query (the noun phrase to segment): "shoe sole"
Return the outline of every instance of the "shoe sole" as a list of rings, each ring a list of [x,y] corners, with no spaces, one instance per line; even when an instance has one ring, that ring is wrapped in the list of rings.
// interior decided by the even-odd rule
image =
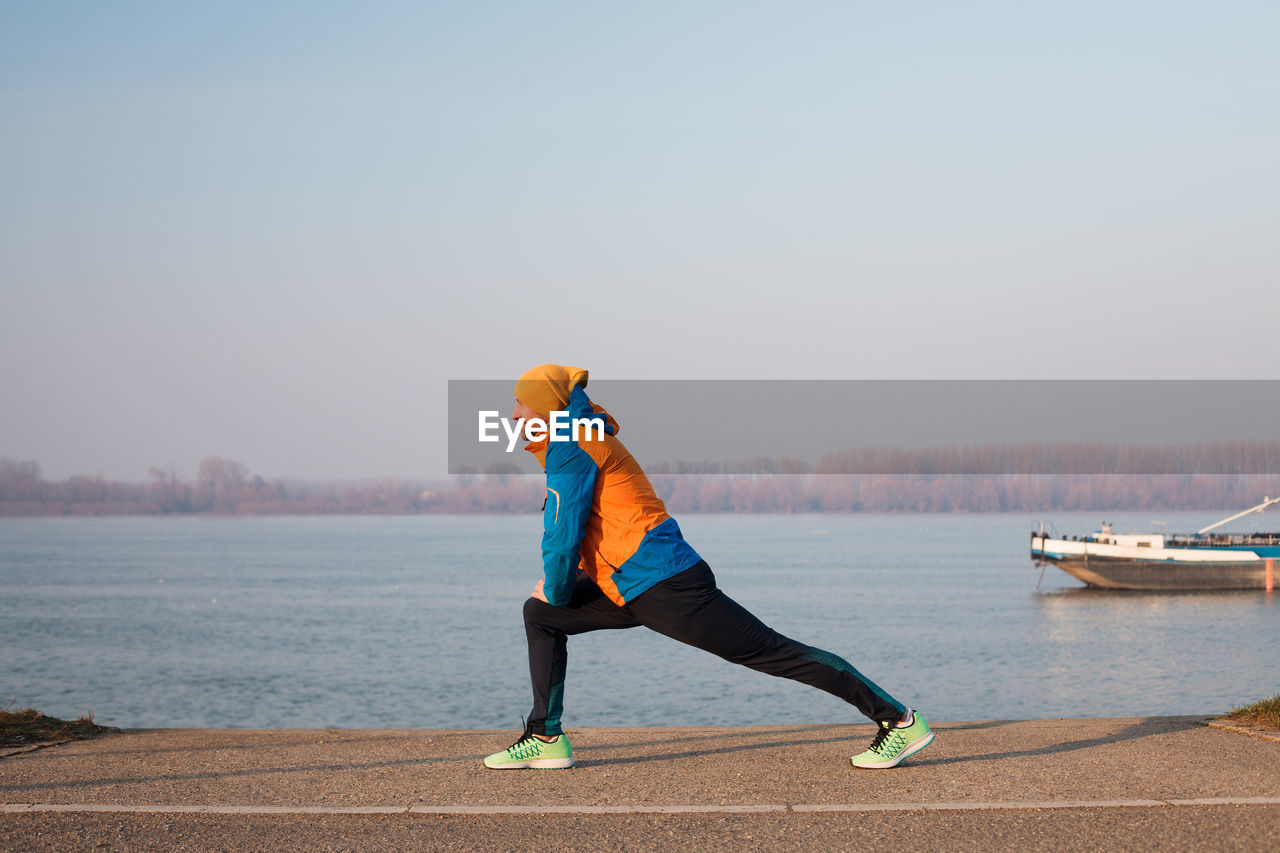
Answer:
[[[491,765],[486,763],[486,767],[493,769],[563,769],[573,767],[575,763],[573,757],[563,758],[539,759],[525,761],[509,762]]]
[[[925,748],[933,742],[936,733],[930,732],[908,745],[895,757],[887,761],[875,763],[853,763],[853,766],[866,769],[889,769],[895,767],[905,759]]]

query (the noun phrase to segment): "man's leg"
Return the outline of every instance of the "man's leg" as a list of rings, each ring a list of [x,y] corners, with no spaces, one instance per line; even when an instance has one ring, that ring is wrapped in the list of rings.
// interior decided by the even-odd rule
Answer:
[[[535,734],[553,736],[561,733],[561,719],[567,659],[567,636],[595,630],[631,628],[640,624],[627,608],[619,607],[607,598],[593,582],[585,578],[577,581],[569,605],[554,606],[535,598],[528,599],[524,606],[524,613],[534,704],[527,721],[527,729]]]
[[[653,630],[731,661],[768,674],[800,681],[842,698],[874,721],[893,724],[903,718],[906,708],[842,658],[832,653],[805,645],[778,634],[718,589],[710,568],[703,562],[684,572],[658,584],[629,603],[628,607],[643,624]]]

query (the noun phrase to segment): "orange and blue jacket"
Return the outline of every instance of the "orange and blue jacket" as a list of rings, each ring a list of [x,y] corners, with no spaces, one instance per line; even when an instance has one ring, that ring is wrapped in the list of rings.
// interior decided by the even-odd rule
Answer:
[[[579,427],[576,441],[568,428],[558,432],[572,440],[552,441],[550,436],[526,445],[546,471],[546,496],[542,548],[544,579],[534,594],[555,606],[568,604],[578,575],[583,572],[615,603],[622,606],[656,584],[697,564],[702,559],[684,539],[676,521],[669,515],[644,472],[616,436],[619,427],[611,415],[593,404],[580,386],[572,390],[567,409],[570,419],[604,423],[604,437],[600,440],[598,429]]]

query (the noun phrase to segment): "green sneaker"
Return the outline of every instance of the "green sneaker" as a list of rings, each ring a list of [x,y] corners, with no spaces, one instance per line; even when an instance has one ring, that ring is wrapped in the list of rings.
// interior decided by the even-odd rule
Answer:
[[[510,769],[533,768],[539,769],[572,767],[574,763],[571,744],[563,732],[553,742],[545,742],[534,736],[527,728],[520,739],[507,749],[487,756],[484,760],[485,767],[500,769]]]
[[[885,722],[880,723],[881,728],[866,751],[851,758],[851,763],[856,767],[876,769],[886,769],[894,767],[907,757],[923,749],[933,741],[934,735],[923,716],[916,712],[912,712],[912,718],[909,724],[892,724]]]

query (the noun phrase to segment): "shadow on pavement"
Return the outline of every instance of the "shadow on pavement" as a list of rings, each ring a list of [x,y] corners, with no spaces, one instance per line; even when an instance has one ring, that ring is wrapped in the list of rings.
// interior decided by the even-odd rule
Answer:
[[[1051,744],[1031,749],[973,755],[916,760],[909,761],[912,766],[923,766],[953,764],[974,761],[990,761],[1020,757],[1029,757],[1051,755],[1114,744],[1120,742],[1193,729],[1204,728],[1200,718],[1149,717],[1135,722],[1114,733],[1092,738]]]
[[[0,791],[36,790],[70,788],[91,788],[170,781],[191,781],[301,773],[338,772],[419,766],[450,762],[480,762],[484,755],[437,757],[392,760],[354,764],[348,763],[286,767],[273,767],[223,771],[77,780],[68,780],[0,785]]]

